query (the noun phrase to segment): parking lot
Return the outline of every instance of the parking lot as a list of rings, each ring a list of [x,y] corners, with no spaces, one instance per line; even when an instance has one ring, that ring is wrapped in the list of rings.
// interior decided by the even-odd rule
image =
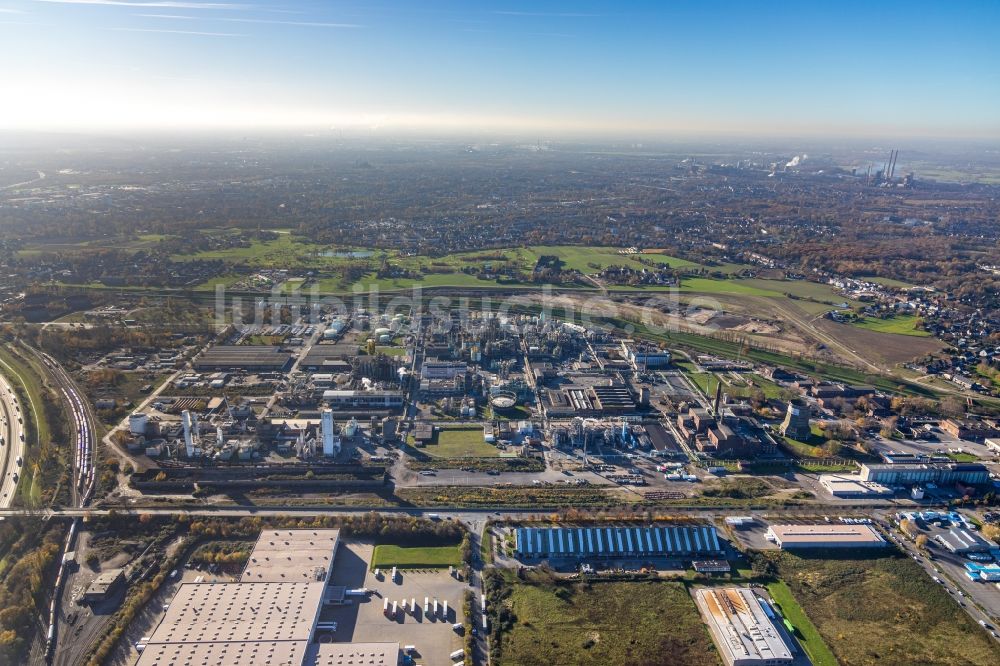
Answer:
[[[417,649],[414,655],[418,663],[429,665],[452,664],[451,653],[464,647],[462,634],[453,628],[453,624],[462,622],[465,591],[470,588],[450,575],[447,570],[399,570],[395,581],[390,580],[392,571],[381,572],[378,578],[368,570],[374,548],[370,543],[341,542],[335,561],[331,585],[355,589],[365,587],[373,592],[366,597],[353,597],[351,604],[325,607],[321,613],[320,623],[337,622],[337,630],[318,638],[335,642],[373,642],[398,641],[401,647],[412,645]],[[387,617],[382,610],[386,599],[391,610],[393,602],[397,602],[398,610],[394,618]],[[432,611],[435,598],[439,602],[437,615]],[[447,616],[442,610],[446,600],[448,604]],[[425,598],[428,603],[428,612],[424,612]],[[415,599],[417,607],[410,605]],[[406,610],[401,609],[405,600]]]

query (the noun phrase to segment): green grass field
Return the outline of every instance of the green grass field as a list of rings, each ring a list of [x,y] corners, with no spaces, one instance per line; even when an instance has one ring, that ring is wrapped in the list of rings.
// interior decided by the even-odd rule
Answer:
[[[900,554],[838,551],[801,557],[787,552],[769,554],[778,564],[779,575],[842,666],[859,666],[877,663],[881,666],[979,666],[996,665],[999,652],[995,643],[918,564]],[[791,620],[808,638],[809,625],[795,618],[794,606],[781,605]],[[787,600],[779,588],[771,592]]]
[[[43,392],[42,381],[37,370],[18,356],[13,355],[5,349],[0,348],[0,369],[14,386],[21,384],[27,396],[29,405],[22,405],[22,410],[26,411],[25,417],[30,419],[26,433],[26,437],[30,437],[33,428],[35,440],[26,442],[28,445],[49,441],[49,429],[43,407]]]
[[[790,454],[798,458],[824,458],[828,456],[819,445],[826,441],[821,438],[816,438],[811,442],[804,442],[787,437],[782,437],[781,442]]]
[[[401,255],[397,252],[362,248],[334,248],[314,243],[287,232],[274,240],[253,240],[245,247],[235,247],[174,256],[174,260],[219,260],[235,264],[245,264],[253,268],[271,268],[312,269],[334,272],[334,277],[321,277],[318,281],[320,291],[326,293],[350,288],[352,284],[337,276],[337,270],[349,262],[367,262],[372,272],[353,283],[386,291],[408,289],[418,285],[429,287],[517,288],[523,285],[499,283],[495,280],[485,280],[464,272],[464,268],[498,268],[508,266],[525,275],[529,275],[541,255],[556,255],[564,262],[564,268],[587,273],[594,273],[611,265],[623,265],[641,269],[641,260],[680,269],[700,268],[700,264],[657,252],[629,255],[619,254],[618,248],[604,246],[594,247],[564,245],[493,249],[454,253],[438,257]],[[409,272],[422,273],[420,278],[377,279],[374,272],[384,260]],[[708,269],[730,274],[746,267],[740,265],[726,264]],[[203,290],[213,288],[217,280],[211,280],[198,287]],[[538,287],[532,283],[523,283],[524,288]],[[349,256],[356,251],[365,256]]]
[[[745,375],[747,380],[741,383],[729,377],[731,384],[723,384],[723,391],[734,397],[748,397],[756,390],[760,390],[766,399],[777,399],[788,392],[780,386],[756,374]],[[720,380],[716,373],[694,372],[692,366],[682,367],[689,377],[707,397],[714,398],[715,392]],[[749,381],[753,382],[752,386]]]
[[[767,585],[767,589],[772,599],[779,607],[783,615],[796,629],[796,638],[810,658],[813,666],[838,666],[838,661],[823,639],[818,630],[805,613],[793,596],[791,591],[784,582],[779,581]]]
[[[515,583],[510,602],[517,620],[513,628],[502,636],[501,654],[503,666],[535,666],[541,664],[557,664],[561,666],[629,664],[673,664],[689,666],[718,666],[721,661],[687,588],[682,582],[656,582],[643,583],[595,583],[586,588]]]
[[[956,462],[968,463],[971,462],[978,462],[979,458],[973,454],[968,452],[954,453],[949,452],[949,453],[944,454],[950,459]]]
[[[407,547],[391,545],[376,545],[374,551],[370,568],[386,569],[395,566],[403,569],[424,568],[444,568],[449,566],[462,567],[461,546],[415,547]]]
[[[40,243],[29,243],[23,248],[17,252],[18,256],[30,257],[45,253],[83,253],[100,251],[112,246],[118,249],[129,250],[137,250],[155,248],[159,242],[168,238],[168,236],[159,234],[141,234],[132,238],[122,238],[90,240],[71,243],[48,242]]]
[[[681,282],[680,291],[697,293],[779,297],[783,296],[780,292],[751,284],[746,280],[721,280],[698,277],[684,277]],[[758,283],[767,281],[757,281]]]
[[[449,458],[456,457],[499,457],[499,449],[485,442],[482,428],[442,428],[438,430],[432,443],[419,450],[432,456]]]
[[[701,352],[707,352],[729,358],[743,357],[772,365],[788,368],[830,380],[854,384],[867,384],[888,392],[935,397],[936,393],[924,386],[900,378],[866,374],[852,368],[814,361],[806,358],[793,357],[778,353],[753,348],[742,349],[739,343],[695,334],[676,331],[665,332],[651,330],[641,322],[629,321],[634,327],[635,335],[653,341],[664,341],[670,344],[679,345]]]
[[[541,255],[556,255],[563,261],[565,269],[576,270],[586,274],[595,272],[612,265],[622,265],[634,268],[642,267],[639,258],[678,269],[701,267],[700,264],[664,254],[651,252],[638,255],[619,254],[619,248],[604,246],[589,247],[585,246],[558,246],[530,246],[519,256],[523,260],[530,261],[533,265]]]
[[[405,356],[407,352],[404,347],[394,346],[376,346],[376,352],[387,356],[400,357]]]
[[[854,322],[853,325],[862,328],[878,332],[912,336],[919,337],[928,337],[932,334],[924,330],[916,328],[917,323],[921,320],[917,317],[912,315],[898,315],[885,319],[874,318],[868,317]]]
[[[46,482],[38,463],[44,450],[55,455],[49,445],[50,437],[50,427],[44,405],[45,390],[42,384],[41,370],[33,359],[17,355],[6,349],[0,347],[0,371],[18,394],[25,426],[25,444],[24,463],[21,467],[20,476],[14,493],[26,507],[39,507]],[[47,468],[48,472],[55,471]]]

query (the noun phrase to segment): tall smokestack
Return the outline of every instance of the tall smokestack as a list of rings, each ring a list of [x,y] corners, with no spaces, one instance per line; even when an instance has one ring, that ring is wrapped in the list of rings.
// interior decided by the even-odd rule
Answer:
[[[333,411],[329,408],[325,408],[321,415],[321,433],[323,441],[323,455],[331,457],[337,455],[338,449],[335,439]]]
[[[722,395],[722,382],[723,381],[719,380],[717,387],[714,403],[714,413],[717,418],[720,411],[720,406]]]
[[[896,149],[895,154],[892,165],[890,171],[890,179],[895,177],[894,176],[896,164],[898,161],[898,149]]]
[[[183,433],[185,444],[185,448],[187,457],[193,457],[194,453],[194,444],[192,430],[192,418],[190,413],[187,409],[182,412],[182,421]]]

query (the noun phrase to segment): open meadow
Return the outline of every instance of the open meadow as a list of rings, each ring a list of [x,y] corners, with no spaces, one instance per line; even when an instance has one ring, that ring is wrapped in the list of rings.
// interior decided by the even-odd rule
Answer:
[[[835,655],[841,666],[860,666],[872,664],[899,666],[986,666],[998,663],[1000,652],[990,637],[965,613],[957,606],[956,602],[913,561],[900,553],[838,552],[803,555],[781,552],[769,553],[776,563],[779,575]]]
[[[638,666],[718,666],[721,661],[694,602],[683,583],[654,581],[650,582],[602,582],[585,585],[514,584],[509,603],[516,619],[512,629],[503,634],[501,652],[503,666],[535,666],[539,664],[557,664],[561,666],[627,664]]]

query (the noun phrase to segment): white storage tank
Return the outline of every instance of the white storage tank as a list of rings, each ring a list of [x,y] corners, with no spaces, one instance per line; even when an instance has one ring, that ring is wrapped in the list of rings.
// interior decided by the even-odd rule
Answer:
[[[140,412],[139,413],[135,413],[129,416],[129,430],[132,435],[144,435],[148,425],[148,415]]]

